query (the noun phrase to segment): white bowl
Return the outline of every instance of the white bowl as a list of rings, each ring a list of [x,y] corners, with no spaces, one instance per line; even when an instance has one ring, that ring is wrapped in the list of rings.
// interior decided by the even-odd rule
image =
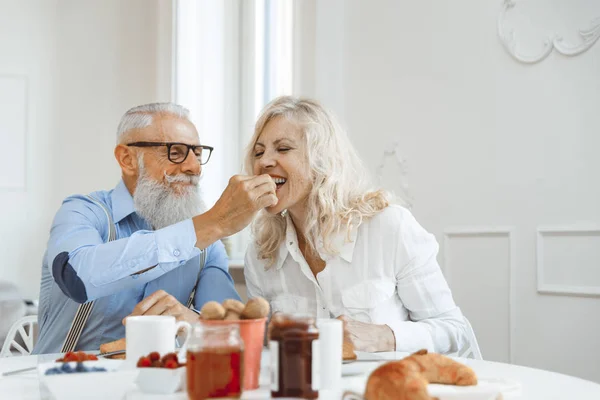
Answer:
[[[186,367],[184,366],[174,369],[149,367],[137,368],[139,372],[136,382],[142,392],[156,394],[171,394],[176,392],[185,388],[186,384]]]
[[[65,363],[61,362],[51,362],[39,364],[37,369],[40,382],[46,386],[56,400],[103,399],[120,399],[124,397],[127,391],[134,388],[134,383],[139,371],[136,369],[125,369],[122,360],[116,360],[100,359],[96,361],[86,361],[82,363],[88,368],[97,367],[105,368],[107,371],[87,372],[78,372],[50,375],[46,375],[46,371],[56,367],[60,368]],[[76,368],[77,362],[70,362],[69,364],[72,368]]]

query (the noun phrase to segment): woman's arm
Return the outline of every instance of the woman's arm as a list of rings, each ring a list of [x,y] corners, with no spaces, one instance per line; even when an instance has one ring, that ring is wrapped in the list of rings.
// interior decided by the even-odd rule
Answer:
[[[462,348],[467,340],[465,319],[454,301],[452,294],[436,259],[439,247],[434,236],[426,231],[415,219],[408,210],[402,209],[398,241],[396,271],[396,284],[398,296],[409,313],[410,321],[399,321],[389,324],[394,333],[396,341],[396,351],[412,352],[421,349],[442,353],[456,353]]]

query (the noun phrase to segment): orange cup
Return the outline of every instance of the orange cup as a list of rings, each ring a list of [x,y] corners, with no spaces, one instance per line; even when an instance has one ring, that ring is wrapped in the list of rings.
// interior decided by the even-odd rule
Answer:
[[[244,343],[244,375],[243,390],[253,390],[259,388],[259,379],[261,367],[261,354],[263,347],[266,324],[267,318],[241,320],[199,320],[202,324],[210,326],[239,325],[239,329],[240,335]]]

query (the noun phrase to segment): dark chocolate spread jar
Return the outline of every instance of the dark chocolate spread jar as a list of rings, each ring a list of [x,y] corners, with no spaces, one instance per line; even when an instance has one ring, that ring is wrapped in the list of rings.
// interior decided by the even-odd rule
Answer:
[[[273,317],[271,324],[270,344],[271,364],[271,394],[273,398],[290,397],[309,399],[318,399],[319,381],[319,334],[313,317],[284,315],[278,314]]]

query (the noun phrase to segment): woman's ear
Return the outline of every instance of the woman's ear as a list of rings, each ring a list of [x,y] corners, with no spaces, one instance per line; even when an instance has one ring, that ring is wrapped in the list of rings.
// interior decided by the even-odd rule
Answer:
[[[122,144],[116,146],[114,151],[114,155],[122,170],[123,175],[126,176],[134,177],[138,175],[138,167],[137,158],[132,149]]]

